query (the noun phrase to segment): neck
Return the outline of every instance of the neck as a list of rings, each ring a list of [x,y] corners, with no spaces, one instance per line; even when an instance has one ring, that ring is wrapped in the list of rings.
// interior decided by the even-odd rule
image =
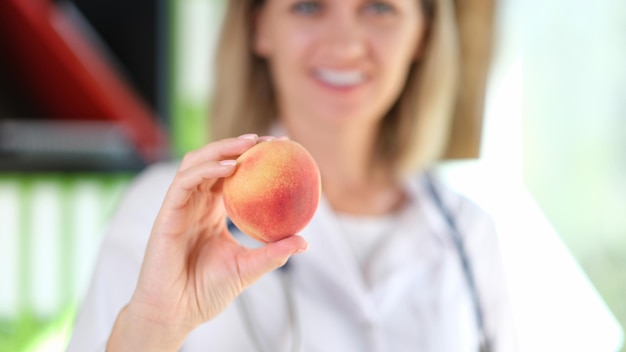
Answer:
[[[372,157],[377,136],[378,126],[374,124],[366,126],[321,126],[317,124],[306,125],[299,120],[297,124],[283,121],[284,126],[291,138],[300,143],[310,152],[318,164],[322,178],[322,187],[325,198],[336,212],[358,215],[383,215],[397,210],[404,201],[404,196],[399,183],[394,179],[391,171],[375,164]]]

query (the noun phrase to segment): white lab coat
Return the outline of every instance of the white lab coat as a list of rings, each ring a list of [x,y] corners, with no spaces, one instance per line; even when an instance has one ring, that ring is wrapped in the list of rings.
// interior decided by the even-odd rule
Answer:
[[[288,271],[293,284],[289,287],[294,296],[304,352],[361,351],[405,351],[444,352],[477,351],[478,337],[474,309],[459,259],[443,217],[424,188],[420,177],[416,177],[406,185],[411,201],[411,215],[405,217],[407,236],[398,236],[381,248],[371,269],[377,279],[372,285],[364,285],[361,269],[349,252],[333,213],[324,199],[312,221],[300,234],[309,242],[309,251],[291,258]],[[92,282],[77,319],[68,352],[102,351],[119,310],[128,302],[134,290],[151,227],[177,166],[172,164],[159,164],[144,172],[129,189],[110,225],[108,233],[104,240]],[[484,212],[468,200],[438,184],[445,202],[453,213],[461,233],[471,262],[484,312],[487,333],[491,337],[494,352],[516,351],[513,325],[497,241],[492,222]],[[268,352],[291,351],[293,333],[281,278],[285,271],[280,269],[265,276],[243,293],[256,334]],[[182,348],[184,352],[207,351],[257,351],[246,327],[238,304],[231,304],[221,315],[199,327],[190,334]],[[238,235],[242,242],[254,245],[253,241],[244,235]]]

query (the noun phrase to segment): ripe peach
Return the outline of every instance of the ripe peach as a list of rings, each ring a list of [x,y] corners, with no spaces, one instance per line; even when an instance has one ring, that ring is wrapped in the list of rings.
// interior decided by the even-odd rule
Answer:
[[[260,143],[249,149],[238,158],[238,164],[235,172],[224,180],[223,189],[223,199],[227,213],[232,221],[244,234],[263,242],[273,242],[295,234],[301,230],[309,223],[317,209],[321,194],[321,179],[319,169],[313,158],[303,146],[291,140],[273,140]]]

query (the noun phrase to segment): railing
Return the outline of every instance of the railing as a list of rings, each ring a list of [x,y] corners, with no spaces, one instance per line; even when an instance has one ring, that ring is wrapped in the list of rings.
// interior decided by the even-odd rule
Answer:
[[[86,291],[98,253],[98,248],[108,219],[131,178],[132,174],[5,174],[0,176],[0,351],[63,351],[71,330],[76,309]]]

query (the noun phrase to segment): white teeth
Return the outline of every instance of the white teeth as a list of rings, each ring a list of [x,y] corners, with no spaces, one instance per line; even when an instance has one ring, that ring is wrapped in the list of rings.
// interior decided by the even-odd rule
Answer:
[[[328,84],[341,87],[356,85],[364,81],[365,79],[365,75],[362,71],[354,70],[344,70],[342,71],[326,69],[318,69],[316,72],[316,76],[322,81]]]

